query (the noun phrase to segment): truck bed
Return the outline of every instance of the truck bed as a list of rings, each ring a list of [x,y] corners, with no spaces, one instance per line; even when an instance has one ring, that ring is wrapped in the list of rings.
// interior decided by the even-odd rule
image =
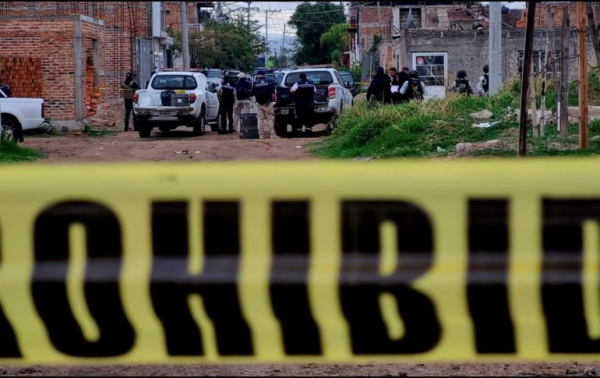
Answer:
[[[290,92],[291,88],[283,86],[279,86],[277,89],[277,99],[275,107],[295,107],[293,96]],[[325,85],[320,86],[316,86],[316,92],[314,98],[315,106],[318,107],[324,106],[328,106],[328,90],[329,86]]]

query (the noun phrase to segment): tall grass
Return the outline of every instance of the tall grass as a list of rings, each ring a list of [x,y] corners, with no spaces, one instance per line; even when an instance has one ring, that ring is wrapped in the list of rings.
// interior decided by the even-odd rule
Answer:
[[[399,158],[438,157],[453,153],[458,143],[468,143],[481,142],[497,139],[503,142],[498,149],[472,151],[474,156],[509,156],[515,154],[518,127],[516,111],[520,104],[520,83],[516,80],[506,83],[504,89],[494,96],[486,97],[451,95],[444,99],[436,99],[425,102],[415,102],[397,105],[384,105],[359,102],[338,119],[338,126],[329,137],[311,145],[310,151],[325,158],[352,158],[356,157]],[[592,141],[591,148],[583,152],[569,147],[573,140],[565,141],[559,139],[554,125],[548,125],[545,138],[532,138],[530,126],[529,150],[531,155],[600,154],[600,141]],[[487,122],[499,122],[490,128],[474,128],[473,124],[481,122],[470,117],[471,113],[488,109],[493,115]],[[590,124],[590,135],[600,135],[600,120]],[[598,86],[597,95],[600,103],[600,78],[594,74],[589,80]],[[553,98],[548,96],[546,100],[549,109],[554,109]],[[575,124],[570,131],[570,135],[579,133]],[[563,143],[565,148],[557,148],[556,143]],[[590,93],[593,91],[590,83]]]
[[[10,162],[31,161],[40,159],[46,157],[43,153],[33,150],[29,148],[20,146],[15,143],[4,138],[0,138],[0,162]]]

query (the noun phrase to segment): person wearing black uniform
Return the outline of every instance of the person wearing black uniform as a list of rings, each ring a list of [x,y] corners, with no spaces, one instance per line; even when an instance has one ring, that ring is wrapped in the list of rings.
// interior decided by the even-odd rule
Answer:
[[[489,66],[486,64],[483,68],[484,74],[479,78],[479,82],[477,88],[478,94],[481,96],[487,96],[489,91]]]
[[[237,95],[236,102],[234,108],[234,131],[239,130],[240,124],[241,115],[244,110],[249,111],[251,104],[250,100],[252,95],[252,83],[246,79],[245,73],[241,72],[237,75],[239,80],[235,83],[236,97]]]
[[[275,94],[275,88],[273,84],[265,80],[265,73],[263,70],[259,70],[256,75],[253,84],[253,95],[258,105],[258,111],[257,116],[260,139],[270,139],[275,135],[274,128],[274,124],[275,116],[273,106],[276,99]]]
[[[391,99],[391,89],[390,85],[391,81],[389,77],[384,73],[384,69],[381,67],[379,67],[376,74],[373,78],[368,88],[367,93],[367,101],[377,101],[386,104],[390,103]]]
[[[419,73],[415,70],[409,71],[409,79],[406,81],[404,83],[400,90],[400,93],[405,96],[406,101],[410,101],[414,99],[419,100],[423,100],[427,93],[427,89],[425,84],[419,79]]]
[[[307,80],[306,74],[302,73],[299,76],[300,80],[291,87],[290,92],[294,97],[297,124],[295,128],[299,129],[303,127],[312,128],[313,124],[314,104],[314,95],[316,91],[316,86],[311,83]]]
[[[469,96],[475,93],[473,88],[470,82],[467,78],[467,73],[463,70],[459,70],[457,73],[457,79],[453,82],[449,88],[449,91]]]
[[[122,86],[125,105],[125,114],[124,131],[129,131],[129,119],[131,115],[133,108],[133,97],[136,90],[140,88],[133,78],[133,74],[131,72],[127,72],[125,81]],[[138,132],[137,122],[134,114],[134,130]]]
[[[218,93],[220,104],[220,109],[219,109],[221,120],[221,126],[218,132],[220,134],[233,133],[234,124],[233,119],[233,108],[236,101],[236,92],[235,88],[231,85],[229,76],[225,76],[223,83]]]

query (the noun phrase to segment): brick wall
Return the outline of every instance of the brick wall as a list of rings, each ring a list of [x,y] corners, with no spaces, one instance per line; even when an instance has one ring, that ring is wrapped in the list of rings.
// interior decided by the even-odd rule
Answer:
[[[34,73],[39,79],[39,95],[45,100],[47,117],[57,120],[72,120],[76,119],[75,110],[75,58],[74,42],[75,16],[58,16],[54,17],[42,17],[12,18],[0,17],[0,50],[8,52],[14,57],[24,57],[41,61],[40,72]],[[81,24],[82,34],[82,66],[84,71],[83,86],[85,103],[91,105],[93,96],[97,95],[97,104],[103,100],[96,83],[100,86],[104,85],[104,78],[100,68],[104,63],[104,27],[99,24],[82,20]],[[97,40],[98,52],[98,66],[94,68],[93,59],[93,40]],[[90,84],[86,81],[85,74],[90,71],[98,75],[98,81]],[[8,80],[3,80],[13,87],[19,87],[20,83],[12,83]],[[23,93],[12,93],[20,97]]]

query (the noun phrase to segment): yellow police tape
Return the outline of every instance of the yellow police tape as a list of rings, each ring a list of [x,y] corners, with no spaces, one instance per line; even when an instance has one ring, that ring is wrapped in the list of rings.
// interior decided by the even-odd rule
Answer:
[[[444,162],[211,164],[207,165],[3,166],[0,174],[0,362],[15,364],[195,363],[473,361],[511,361],[597,359],[600,355],[599,235],[600,205],[600,163],[596,160],[515,161]]]

